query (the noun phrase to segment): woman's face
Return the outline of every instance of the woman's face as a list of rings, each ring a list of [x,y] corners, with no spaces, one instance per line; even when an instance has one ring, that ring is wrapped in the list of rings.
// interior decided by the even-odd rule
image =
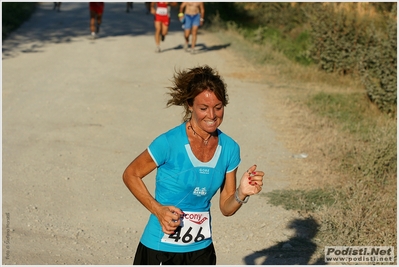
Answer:
[[[208,133],[213,133],[217,128],[222,123],[224,114],[224,107],[222,103],[211,90],[205,90],[199,94],[195,97],[193,102],[193,106],[189,107],[192,112],[192,123],[196,125],[198,129],[199,128]]]

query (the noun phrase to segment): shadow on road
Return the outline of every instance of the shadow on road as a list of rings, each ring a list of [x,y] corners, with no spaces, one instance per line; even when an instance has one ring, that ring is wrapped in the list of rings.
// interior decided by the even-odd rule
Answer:
[[[88,2],[64,2],[61,7],[61,12],[56,12],[53,8],[53,2],[43,2],[38,5],[35,12],[30,19],[20,27],[24,27],[24,34],[11,34],[3,43],[2,51],[4,59],[15,56],[15,51],[26,53],[34,53],[41,52],[39,49],[48,43],[66,43],[76,41],[80,37],[90,38],[89,21],[89,6]],[[134,3],[134,8],[128,14],[126,11],[126,2],[106,2],[105,4],[102,24],[100,28],[100,39],[121,36],[135,36],[144,35],[153,36],[154,32],[154,28],[153,15],[147,13],[144,3]],[[171,22],[169,28],[169,33],[177,32],[181,32],[183,41],[183,33],[182,26],[177,17],[178,7],[171,7]],[[196,44],[202,48],[198,52],[212,51],[228,47],[230,44],[208,47],[204,44]],[[181,45],[164,51],[179,49],[183,48]]]
[[[317,248],[317,245],[312,241],[319,229],[319,224],[312,218],[308,218],[304,219],[295,219],[289,223],[288,228],[296,230],[295,236],[286,241],[280,242],[274,246],[257,251],[245,257],[244,260],[245,264],[250,265],[260,264],[261,265],[306,265],[310,264],[311,259]],[[319,258],[313,265],[325,265],[324,258]]]
[[[214,51],[224,49],[230,46],[231,45],[230,43],[222,45],[216,45],[208,47],[206,44],[200,43],[199,45],[197,42],[196,47],[196,54],[212,51]],[[183,45],[178,45],[178,46],[166,49],[165,49],[161,52],[167,52],[167,51],[184,49]],[[200,47],[199,49],[197,48]]]

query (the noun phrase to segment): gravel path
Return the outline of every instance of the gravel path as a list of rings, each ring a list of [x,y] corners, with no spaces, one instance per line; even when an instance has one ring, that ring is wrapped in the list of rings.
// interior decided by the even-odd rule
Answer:
[[[270,86],[239,78],[241,73],[257,72],[251,66],[244,62],[229,49],[230,44],[202,31],[199,36],[196,55],[182,51],[183,34],[174,12],[169,33],[162,45],[163,53],[155,53],[152,16],[145,14],[144,3],[134,3],[134,9],[129,13],[125,13],[125,3],[106,3],[100,39],[89,40],[89,17],[88,4],[63,2],[60,14],[52,10],[53,2],[41,3],[30,20],[3,42],[3,213],[3,264],[85,264],[130,265],[141,234],[149,214],[130,193],[123,183],[121,176],[124,169],[156,136],[180,123],[183,109],[177,107],[165,108],[167,99],[165,87],[169,86],[174,70],[206,64],[217,69],[226,80],[230,100],[221,129],[234,138],[241,145],[242,161],[239,174],[255,163],[267,173],[263,192],[286,187],[289,181],[285,174],[291,153],[279,141],[266,118],[275,112],[268,90]],[[270,249],[293,237],[294,231],[287,226],[296,218],[294,213],[268,204],[264,195],[250,197],[249,202],[233,217],[223,217],[219,211],[216,197],[213,202],[213,230],[219,265],[302,263],[303,257],[278,260],[255,251]],[[151,174],[146,180],[151,190],[155,174]]]

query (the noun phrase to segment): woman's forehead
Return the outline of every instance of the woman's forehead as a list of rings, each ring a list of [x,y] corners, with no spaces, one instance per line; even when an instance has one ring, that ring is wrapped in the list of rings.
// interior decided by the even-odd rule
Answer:
[[[204,90],[204,91],[197,95],[194,100],[195,103],[200,105],[202,104],[209,105],[211,104],[216,105],[220,103],[222,103],[222,101],[218,99],[214,92],[213,92],[209,90]]]

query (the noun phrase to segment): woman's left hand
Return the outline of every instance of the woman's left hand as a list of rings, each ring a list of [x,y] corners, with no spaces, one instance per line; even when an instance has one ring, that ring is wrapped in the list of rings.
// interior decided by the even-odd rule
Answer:
[[[239,188],[239,193],[245,196],[247,196],[257,194],[262,190],[264,172],[262,171],[257,171],[256,169],[257,167],[258,166],[254,165],[248,169],[243,175],[240,181]]]

